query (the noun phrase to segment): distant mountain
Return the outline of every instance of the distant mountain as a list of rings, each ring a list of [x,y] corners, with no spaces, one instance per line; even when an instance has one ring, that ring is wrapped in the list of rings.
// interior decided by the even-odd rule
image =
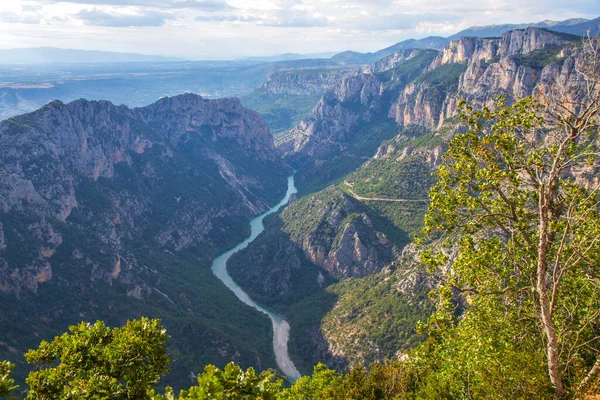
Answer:
[[[88,50],[64,49],[49,47],[42,47],[38,48],[20,48],[0,50],[0,64],[14,64],[18,65],[27,64],[66,64],[89,63],[115,63],[138,62],[157,62],[182,61],[182,59],[160,56],[128,53],[110,52]]]
[[[434,49],[438,50],[446,46],[448,42],[447,38],[445,38],[438,36],[430,36],[425,38],[419,39],[411,39],[405,40],[387,48],[378,51],[372,54],[377,57],[377,60],[388,56],[396,52],[401,50],[416,49]]]
[[[304,54],[292,53],[288,53],[277,55],[272,56],[252,57],[244,58],[243,61],[266,62],[271,62],[290,61],[308,59],[325,59],[330,58],[336,54],[335,52],[328,52],[326,53]]]
[[[574,18],[563,21],[553,21],[547,20],[536,23],[512,24],[477,26],[471,27],[446,38],[438,36],[431,36],[420,39],[409,39],[402,41],[384,49],[371,53],[362,53],[351,51],[347,51],[334,55],[331,59],[340,62],[357,64],[370,64],[385,57],[389,56],[398,51],[410,49],[428,49],[441,50],[453,40],[459,39],[463,37],[478,37],[482,38],[493,37],[499,37],[509,31],[517,29],[525,29],[529,27],[542,28],[558,32],[571,34],[581,36],[585,36],[589,31],[592,36],[598,35],[600,23],[600,17],[592,20],[580,18]]]
[[[592,35],[598,35],[598,28],[600,24],[600,17],[592,20],[577,18],[570,19],[563,21],[552,21],[546,20],[538,23],[510,24],[482,26],[475,26],[459,32],[447,38],[453,40],[468,36],[481,37],[498,37],[508,31],[518,29],[523,29],[530,27],[543,28],[558,32],[572,34],[582,36],[587,35],[588,29]]]
[[[449,40],[445,38],[437,36],[432,36],[421,39],[409,39],[395,44],[387,48],[371,53],[362,53],[351,51],[346,51],[335,55],[330,59],[347,64],[370,64],[393,54],[399,51],[410,49],[432,49],[439,50],[449,43]]]

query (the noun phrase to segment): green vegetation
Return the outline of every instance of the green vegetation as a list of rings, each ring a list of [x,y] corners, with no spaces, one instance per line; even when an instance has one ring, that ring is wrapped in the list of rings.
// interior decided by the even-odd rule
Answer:
[[[168,343],[169,353],[175,361],[163,382],[178,388],[186,386],[189,370],[199,370],[209,362],[223,368],[234,356],[241,366],[272,367],[276,365],[271,341],[272,327],[266,316],[244,305],[209,270],[212,258],[242,240],[249,232],[249,211],[240,211],[237,193],[220,174],[213,161],[204,157],[208,145],[228,160],[242,176],[255,176],[261,187],[244,194],[250,201],[274,204],[282,197],[287,170],[274,168],[272,163],[258,162],[254,154],[246,154],[231,142],[206,143],[197,135],[191,135],[172,147],[157,144],[140,155],[135,152],[123,155],[133,161],[116,164],[113,177],[93,180],[68,171],[73,178],[77,206],[64,221],[26,209],[0,215],[5,249],[0,249],[0,265],[7,261],[9,274],[18,268],[26,282],[4,276],[10,287],[0,290],[0,357],[15,363],[14,378],[22,388],[30,368],[19,354],[57,335],[81,320],[102,320],[113,327],[138,317],[160,318],[173,337]],[[63,172],[55,174],[56,161],[38,157],[27,172],[38,189],[52,184],[62,185]],[[210,216],[211,209],[223,216],[213,218],[203,239],[192,238],[197,245],[186,245],[193,234],[193,226],[202,215]],[[36,275],[47,260],[52,270],[51,279],[38,285]],[[46,259],[39,254],[45,247],[55,252]],[[112,277],[118,259],[121,267],[119,279]],[[157,235],[167,231],[164,246],[159,245]],[[10,291],[13,282],[17,288],[28,285],[17,293]],[[17,161],[0,157],[0,164]],[[31,116],[16,119],[26,122]],[[167,156],[170,149],[176,156]]]
[[[363,365],[396,357],[399,352],[405,352],[414,347],[425,338],[416,332],[415,328],[418,322],[427,318],[434,310],[433,304],[428,298],[429,286],[419,277],[425,274],[412,271],[400,262],[389,270],[359,279],[346,279],[326,289],[337,296],[336,305],[323,319],[321,324],[323,331],[327,333],[328,342],[333,343],[347,355],[346,360],[352,365]]]
[[[421,74],[426,67],[428,67],[439,53],[434,50],[422,50],[419,55],[402,63],[390,70],[376,74],[382,81],[386,82],[386,86],[390,89],[392,85],[405,85],[414,80]]]
[[[166,395],[160,395],[153,393],[150,396],[152,400],[168,400],[175,399],[184,400],[225,399],[256,399],[267,400],[276,399],[282,384],[282,379],[276,379],[277,375],[272,371],[267,371],[257,374],[253,368],[249,368],[245,371],[231,362],[230,363],[222,370],[211,365],[206,366],[203,373],[198,376],[198,385],[190,387],[188,390],[182,390],[177,398],[171,388],[167,388]]]
[[[384,85],[385,91],[373,101],[365,104],[361,103],[360,92],[339,104],[358,117],[357,122],[345,132],[341,133],[344,138],[343,145],[347,150],[330,154],[325,158],[314,158],[310,160],[289,160],[292,164],[296,163],[300,166],[298,176],[298,188],[301,195],[316,192],[330,185],[339,183],[346,175],[359,167],[374,154],[381,143],[394,137],[398,134],[398,128],[394,120],[388,118],[389,108],[383,105],[389,104],[404,86],[416,79],[433,60],[439,52],[432,50],[424,50],[417,56],[399,65],[391,70],[376,74],[376,78]]]
[[[467,63],[447,63],[449,64],[444,64],[422,74],[414,81],[417,84],[426,82],[431,87],[441,86],[447,88],[457,85],[460,79],[460,76],[467,70]]]
[[[278,215],[271,215],[265,219],[265,230],[249,247],[234,254],[228,262],[227,267],[229,273],[240,286],[254,299],[259,303],[283,315],[288,316],[290,306],[319,291],[330,284],[333,280],[321,269],[307,260],[302,250],[291,241],[290,235],[283,230],[284,224]],[[319,285],[318,278],[320,273],[323,277],[323,282]]]
[[[277,137],[297,125],[303,119],[310,116],[312,110],[321,97],[322,93],[311,95],[279,95],[267,93],[263,89],[259,88],[252,93],[241,98],[242,103],[247,107],[260,113],[269,126],[273,135]]]
[[[446,278],[438,290],[440,300],[438,312],[429,319],[429,357],[437,360],[432,376],[442,391],[456,397],[471,395],[479,398],[498,393],[505,397],[574,397],[583,396],[597,378],[600,367],[599,348],[600,310],[600,250],[596,243],[600,235],[600,217],[598,189],[589,190],[564,172],[595,165],[600,161],[597,145],[600,78],[590,74],[591,90],[578,100],[584,106],[574,112],[565,107],[562,99],[548,99],[551,104],[544,107],[531,97],[508,106],[500,99],[494,109],[474,110],[466,105],[463,117],[472,130],[454,137],[437,174],[439,181],[431,190],[431,203],[425,221],[424,234],[450,235],[444,250],[421,253],[423,261],[439,271]],[[456,293],[468,306],[460,321],[455,316]],[[449,248],[458,251],[451,270],[447,268]],[[550,142],[537,136],[543,127]],[[491,392],[491,385],[501,378],[501,384]]]
[[[8,395],[18,387],[14,385],[14,380],[11,376],[11,373],[15,365],[5,361],[0,361],[0,398]]]
[[[145,397],[158,381],[161,375],[168,370],[169,361],[166,350],[167,333],[158,320],[143,319],[130,321],[122,328],[111,329],[99,321],[94,324],[84,323],[70,327],[70,332],[57,337],[50,343],[43,341],[37,350],[30,350],[26,355],[27,362],[36,364],[36,370],[30,373],[27,379],[29,390],[27,399],[51,400],[75,398],[95,398],[141,399]]]
[[[559,57],[560,51],[572,45],[553,45],[542,49],[536,50],[527,54],[516,56],[515,60],[518,66],[523,66],[535,69],[536,70],[542,70],[544,67],[552,62],[561,62],[567,58],[565,57]]]

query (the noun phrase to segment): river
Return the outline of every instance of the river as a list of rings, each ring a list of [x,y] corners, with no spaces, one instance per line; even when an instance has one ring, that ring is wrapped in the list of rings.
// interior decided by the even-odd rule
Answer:
[[[245,248],[253,241],[257,238],[260,233],[264,231],[263,221],[265,217],[278,211],[287,204],[291,196],[297,192],[294,180],[294,175],[288,176],[288,187],[285,197],[276,205],[263,214],[255,218],[251,222],[251,235],[245,240],[233,248],[222,254],[215,259],[212,265],[212,271],[240,300],[246,304],[267,315],[271,319],[273,327],[273,346],[277,364],[280,370],[287,376],[289,380],[294,381],[300,377],[300,374],[289,357],[288,346],[290,327],[288,322],[280,315],[256,303],[232,278],[227,271],[226,266],[227,262],[232,255],[238,251]]]

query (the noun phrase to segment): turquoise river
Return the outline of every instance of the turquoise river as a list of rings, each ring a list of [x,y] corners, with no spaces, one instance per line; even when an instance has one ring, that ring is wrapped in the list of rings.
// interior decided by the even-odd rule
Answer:
[[[280,315],[256,303],[232,278],[229,274],[226,267],[227,262],[232,255],[238,251],[245,248],[253,241],[257,238],[260,233],[264,231],[263,221],[265,217],[278,211],[287,204],[291,196],[297,192],[294,180],[294,175],[288,176],[288,187],[285,197],[276,205],[263,214],[255,218],[251,222],[251,235],[238,245],[217,257],[212,264],[212,271],[241,301],[248,305],[265,314],[271,319],[273,327],[273,346],[277,364],[280,370],[292,381],[298,380],[300,374],[289,357],[288,346],[290,327],[288,322]]]

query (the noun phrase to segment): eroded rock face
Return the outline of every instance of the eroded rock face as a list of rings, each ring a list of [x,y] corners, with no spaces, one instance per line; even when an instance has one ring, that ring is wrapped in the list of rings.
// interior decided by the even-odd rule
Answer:
[[[240,218],[248,220],[284,194],[286,169],[275,149],[267,126],[257,113],[244,108],[237,99],[208,100],[190,94],[160,100],[151,106],[135,109],[103,102],[80,100],[67,104],[56,101],[33,113],[0,122],[0,290],[18,295],[24,291],[36,292],[39,285],[69,278],[62,273],[65,257],[56,262],[57,253],[77,254],[69,262],[84,269],[87,282],[61,282],[67,285],[118,281],[130,286],[131,297],[138,298],[147,291],[134,288],[145,287],[146,272],[128,243],[142,237],[146,247],[175,252],[202,247],[208,256],[224,246],[221,229],[231,229]],[[97,247],[85,245],[89,241]]]
[[[519,99],[536,93],[559,81],[567,81],[572,78],[574,71],[573,67],[579,58],[579,52],[560,50],[560,46],[568,46],[571,42],[558,34],[534,28],[510,31],[499,38],[487,39],[468,37],[453,41],[438,55],[422,78],[408,85],[391,105],[389,117],[394,119],[399,126],[418,124],[430,129],[440,128],[445,120],[457,115],[459,101],[464,99],[477,106],[492,105],[498,95],[504,95],[511,99]],[[558,59],[567,58],[559,62],[551,62],[534,68],[527,65],[526,59],[531,53],[554,48]],[[432,84],[432,75],[446,72],[448,78],[444,85]],[[465,65],[461,69],[451,65]]]
[[[291,71],[279,71],[271,74],[261,88],[265,92],[269,94],[280,95],[291,95],[300,96],[319,95],[323,93],[327,90],[333,89],[343,78],[356,74],[356,71],[349,69],[313,70],[308,69],[307,70]]]
[[[325,93],[310,118],[303,121],[285,137],[279,140],[277,145],[287,156],[291,163],[303,164],[307,158],[325,158],[329,155],[341,152],[351,152],[360,142],[360,136],[371,132],[367,127],[386,118],[393,120],[398,130],[411,125],[420,125],[431,130],[440,128],[447,119],[457,115],[459,101],[464,98],[477,106],[490,105],[498,95],[506,95],[512,100],[534,94],[557,82],[571,84],[577,79],[575,66],[582,61],[578,51],[570,48],[571,38],[542,29],[528,28],[507,32],[502,37],[489,39],[466,37],[453,41],[434,57],[429,64],[415,71],[414,63],[425,55],[425,50],[402,51],[382,60],[358,75],[346,78],[335,88]],[[543,62],[536,61],[536,57],[543,58]],[[550,52],[540,55],[540,51]]]
[[[346,78],[334,89],[326,92],[314,108],[312,117],[303,121],[287,135],[279,141],[277,145],[284,153],[301,155],[303,157],[319,157],[335,151],[344,151],[348,148],[345,144],[352,140],[359,126],[376,118],[382,109],[377,101],[384,89],[382,80],[374,74],[360,74]]]
[[[363,277],[379,271],[386,265],[393,261],[401,252],[383,233],[373,228],[373,223],[365,212],[358,210],[350,199],[339,189],[331,187],[292,204],[282,212],[281,218],[284,222],[283,231],[289,234],[290,240],[303,250],[307,259],[326,270],[333,278],[340,279],[350,277]]]
[[[391,70],[397,66],[418,56],[423,51],[416,49],[410,49],[406,50],[402,50],[395,53],[376,62],[372,65],[363,69],[362,72],[365,73],[379,73]]]

